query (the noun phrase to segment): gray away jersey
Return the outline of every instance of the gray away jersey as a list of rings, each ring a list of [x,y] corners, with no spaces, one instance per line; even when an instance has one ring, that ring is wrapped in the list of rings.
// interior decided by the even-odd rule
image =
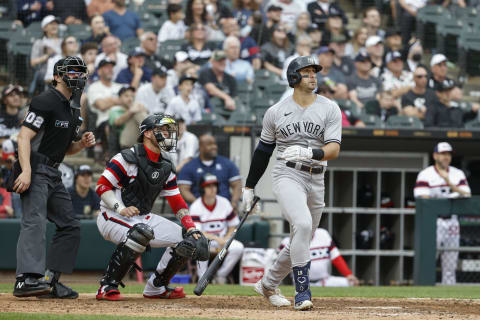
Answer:
[[[313,104],[305,108],[302,107],[293,100],[293,95],[282,100],[268,109],[264,117],[262,130],[260,140],[268,144],[276,143],[277,149],[277,159],[287,147],[296,145],[307,148],[318,149],[329,143],[341,143],[342,121],[341,111],[338,105],[333,101],[318,94]],[[327,165],[327,161],[307,160],[302,162],[309,165]]]

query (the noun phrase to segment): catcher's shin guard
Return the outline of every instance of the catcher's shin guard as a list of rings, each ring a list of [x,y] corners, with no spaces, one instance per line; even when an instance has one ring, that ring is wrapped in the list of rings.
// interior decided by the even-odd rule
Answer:
[[[101,285],[109,285],[118,286],[119,284],[123,286],[122,279],[128,273],[132,266],[139,267],[135,265],[135,261],[145,250],[151,240],[154,239],[154,233],[151,227],[142,223],[140,223],[135,225],[128,231],[126,240],[118,245],[111,258],[108,265],[104,276],[101,281]]]
[[[169,282],[173,277],[186,263],[189,259],[185,257],[179,256],[173,249],[172,256],[163,272],[161,274],[155,271],[155,278],[153,281],[154,287],[168,286]]]

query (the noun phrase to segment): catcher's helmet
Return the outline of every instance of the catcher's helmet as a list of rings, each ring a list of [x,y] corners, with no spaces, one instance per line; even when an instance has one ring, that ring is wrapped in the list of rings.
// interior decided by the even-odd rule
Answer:
[[[166,114],[156,113],[145,118],[139,126],[140,134],[137,140],[139,143],[143,143],[143,138],[145,131],[151,130],[156,127],[161,128],[159,127],[167,126],[166,132],[168,132],[166,137],[163,132],[165,130],[154,132],[155,137],[160,148],[166,151],[173,151],[176,147],[178,136],[178,127],[174,117]]]
[[[67,56],[67,57],[58,61],[54,66],[53,74],[61,76],[63,81],[65,82],[68,88],[73,89],[84,89],[85,85],[88,78],[88,71],[87,67],[85,63],[81,58],[73,56]],[[75,77],[68,77],[69,73],[77,76]]]
[[[212,174],[208,173],[207,173],[200,179],[199,186],[200,194],[203,195],[205,186],[209,185],[210,184],[216,184],[218,188],[218,180],[216,176]]]
[[[290,62],[287,69],[287,78],[289,86],[293,88],[296,84],[300,83],[302,77],[299,72],[301,69],[312,66],[315,68],[315,72],[318,72],[322,70],[322,66],[320,65],[316,56],[299,56]]]

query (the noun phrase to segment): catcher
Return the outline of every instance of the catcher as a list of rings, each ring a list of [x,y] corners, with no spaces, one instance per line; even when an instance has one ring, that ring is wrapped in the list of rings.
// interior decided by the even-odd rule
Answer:
[[[143,293],[145,298],[164,299],[184,298],[185,294],[182,287],[172,288],[168,286],[170,280],[189,259],[204,261],[209,257],[208,241],[196,227],[189,213],[188,208],[180,193],[176,183],[175,169],[166,152],[175,150],[178,134],[178,129],[175,121],[171,116],[160,114],[152,114],[141,122],[138,143],[131,148],[122,151],[111,159],[97,183],[96,192],[101,198],[101,213],[96,220],[100,232],[105,239],[118,244],[110,260],[97,292],[96,300],[122,300],[118,285],[124,286],[122,280],[132,267],[140,268],[134,262],[148,247],[167,247],[155,271],[148,280]],[[157,196],[165,196],[183,227],[158,215],[150,213]]]

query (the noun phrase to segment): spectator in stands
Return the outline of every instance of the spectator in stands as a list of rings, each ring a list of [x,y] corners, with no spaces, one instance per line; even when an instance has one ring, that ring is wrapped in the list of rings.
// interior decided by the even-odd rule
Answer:
[[[292,47],[287,37],[287,32],[286,28],[282,25],[277,25],[274,30],[271,40],[262,46],[260,50],[264,68],[271,72],[272,72],[281,77],[282,75],[283,66],[285,59],[293,53]]]
[[[232,11],[229,6],[226,5],[220,1],[214,0],[205,0],[206,9],[210,22],[209,24],[212,29],[216,29],[223,24],[223,20],[227,18],[234,18]]]
[[[101,43],[102,47],[102,53],[99,54],[96,59],[95,64],[98,68],[100,61],[105,60],[109,60],[115,63],[113,71],[113,77],[116,78],[121,70],[122,70],[128,66],[127,59],[127,55],[119,51],[119,43],[120,43],[119,39],[112,35],[108,35],[103,39]]]
[[[185,20],[184,22],[187,27],[190,27],[195,24],[200,24],[204,25],[208,24],[206,7],[203,0],[188,0],[185,11]]]
[[[463,128],[464,124],[464,114],[461,108],[451,106],[451,95],[455,85],[453,80],[446,79],[441,82],[436,82],[434,89],[437,97],[431,105],[427,107],[424,123],[426,127],[433,127],[456,128]]]
[[[393,94],[389,91],[381,91],[377,96],[377,100],[371,100],[365,105],[365,109],[366,113],[379,116],[381,120],[385,122],[390,116],[396,115],[400,113],[400,108],[396,102]]]
[[[332,69],[336,69],[341,72],[346,76],[344,77],[349,77],[354,71],[355,67],[353,61],[350,57],[345,55],[345,49],[347,38],[343,35],[335,35],[330,40],[329,48],[333,50],[334,54],[333,59]]]
[[[282,8],[281,17],[281,24],[285,27],[287,32],[293,31],[295,27],[295,22],[299,14],[303,12],[307,11],[306,6],[304,1],[300,0],[270,0],[267,5],[268,6],[274,5]]]
[[[146,83],[141,85],[137,92],[136,101],[139,102],[145,106],[150,114],[157,113],[164,113],[166,109],[168,104],[176,95],[174,90],[172,86],[167,85],[167,71],[165,67],[157,68],[152,72],[151,83]]]
[[[240,48],[241,46],[240,41],[237,37],[233,36],[228,36],[225,40],[223,44],[223,50],[225,51],[227,58],[225,72],[231,75],[238,81],[245,81],[249,83],[252,83],[254,79],[254,71],[252,65],[248,62],[244,60],[240,59]]]
[[[358,53],[362,50],[364,50],[366,41],[368,37],[367,31],[367,27],[360,27],[356,29],[352,38],[346,45],[345,48],[345,55],[349,56],[353,59],[355,58]]]
[[[410,116],[418,117],[420,119],[424,119],[428,107],[432,105],[435,101],[436,97],[434,91],[427,87],[428,77],[428,71],[426,67],[422,65],[418,65],[413,74],[413,78],[415,84],[412,89],[402,96],[401,101],[403,114]]]
[[[16,18],[22,23],[25,28],[33,22],[40,21],[45,15],[47,13],[46,2],[45,0],[16,0],[17,13]]]
[[[421,64],[423,56],[423,47],[420,41],[415,41],[414,43],[409,46],[407,57],[406,66],[409,71],[414,72],[419,65]]]
[[[0,120],[0,138],[8,138],[13,135],[19,132],[22,119],[22,114],[21,116],[20,110],[22,106],[22,101],[21,96],[25,93],[22,87],[10,84],[3,88],[1,97]]]
[[[402,43],[406,46],[410,40],[413,32],[415,31],[416,21],[416,17],[418,10],[426,5],[427,1],[425,0],[397,0],[402,9],[402,13],[398,20],[400,25],[401,31]]]
[[[209,106],[209,94],[202,84],[198,82],[199,76],[199,72],[200,68],[196,65],[192,65],[186,69],[184,75],[188,77],[191,77],[197,79],[197,82],[194,83],[194,86],[191,95],[192,99],[196,100],[199,104],[202,111],[205,111]]]
[[[223,197],[229,199],[234,209],[236,209],[241,195],[241,178],[237,166],[227,158],[218,154],[218,147],[214,135],[207,133],[199,136],[199,157],[194,158],[184,166],[178,176],[178,184],[181,193],[186,202],[192,203],[200,196],[199,183],[201,178],[207,173],[217,176],[218,182],[218,194]]]
[[[217,195],[218,187],[218,181],[215,175],[207,174],[202,177],[200,188],[202,189],[201,198],[196,199],[192,204],[190,208],[191,215],[197,229],[203,232],[206,238],[210,240],[210,250],[216,253],[222,248],[236,229],[239,223],[239,219],[228,200],[221,196]],[[242,257],[244,246],[239,240],[233,240],[230,247],[228,249],[228,253],[221,265],[215,272],[214,282],[218,284],[227,284],[227,278],[231,273],[237,263]],[[197,263],[197,272],[199,279],[205,273],[209,264],[208,259]]]
[[[355,67],[356,71],[347,80],[347,85],[349,92],[349,97],[358,107],[363,108],[367,101],[376,99],[377,93],[381,91],[382,85],[379,79],[374,77],[369,74],[372,64],[371,60],[367,53],[361,52],[357,54],[355,61]]]
[[[58,35],[58,25],[59,21],[54,15],[49,15],[42,19],[41,26],[43,30],[44,34],[42,38],[36,40],[33,44],[30,59],[30,64],[36,71],[29,91],[32,95],[35,90],[36,85],[41,83],[41,88],[43,88],[43,82],[46,72],[48,59],[53,56],[61,53],[61,47],[62,39]]]
[[[102,15],[98,14],[95,14],[91,19],[90,25],[92,33],[92,35],[83,42],[95,42],[99,47],[105,37],[110,34],[109,28],[105,25],[105,21]]]
[[[156,55],[157,45],[158,42],[155,33],[149,31],[142,34],[141,38],[140,36],[141,45],[139,49],[144,53],[144,57],[145,61],[144,66],[150,70],[155,70],[153,69],[162,67],[162,62],[160,58]]]
[[[414,84],[413,79],[413,75],[411,71],[404,70],[404,64],[402,58],[401,53],[397,51],[392,51],[387,53],[385,60],[386,67],[382,75],[381,75],[383,90],[390,91],[394,97],[394,99],[398,99],[404,94],[411,90]]]
[[[242,28],[247,27],[248,23],[248,21],[251,16],[255,11],[259,10],[259,4],[257,0],[234,0],[233,3],[233,14],[241,29]]]
[[[190,26],[189,31],[189,43],[182,44],[181,50],[187,53],[191,62],[200,66],[204,65],[210,58],[213,52],[216,48],[214,44],[207,41],[206,35],[207,31],[206,26],[200,23],[195,23]]]
[[[88,20],[86,7],[85,0],[48,0],[53,2],[53,14],[57,17],[61,19],[59,20],[65,24],[81,24]]]
[[[112,10],[108,11],[103,14],[105,21],[111,33],[122,41],[131,38],[140,37],[143,32],[141,25],[141,21],[136,13],[131,11],[126,8],[125,0],[112,0],[114,5]]]
[[[61,47],[62,53],[54,56],[48,59],[47,65],[47,69],[43,80],[47,83],[50,83],[53,79],[53,71],[55,63],[64,58],[68,56],[79,56],[79,44],[77,40],[74,36],[68,36],[62,40]]]
[[[131,87],[122,87],[118,93],[119,104],[113,107],[109,111],[109,124],[112,129],[112,133],[110,135],[110,150],[112,154],[116,151],[117,153],[126,148],[128,148],[135,144],[138,134],[138,129],[140,124],[148,115],[148,111],[143,104],[135,100],[135,88]]]
[[[113,9],[114,5],[112,1],[113,0],[90,0],[89,4],[86,0],[87,6],[87,16],[92,17],[96,15],[101,15],[106,12]]]
[[[312,51],[314,51],[318,50],[321,45],[323,35],[322,31],[317,28],[315,24],[313,24],[307,29],[307,33],[309,37],[310,37],[312,41],[311,45],[312,49]]]
[[[305,11],[306,12],[301,12],[297,17],[296,21],[295,22],[295,26],[291,33],[294,35],[294,39],[298,39],[298,37],[307,35],[307,30],[308,28],[311,24],[310,15],[309,13]]]
[[[323,33],[322,38],[322,46],[328,46],[332,38],[336,36],[345,36],[348,40],[350,37],[348,31],[343,23],[341,14],[337,13],[333,13],[328,16],[326,27]]]
[[[92,83],[88,88],[87,94],[89,109],[97,115],[96,124],[95,136],[102,142],[104,152],[107,150],[108,132],[108,125],[109,109],[119,104],[118,92],[122,86],[119,84],[113,81],[113,70],[115,65],[114,61],[104,59],[99,63],[97,71],[99,80]]]
[[[178,126],[178,138],[177,145],[175,150],[176,152],[171,154],[177,173],[178,173],[182,170],[183,166],[193,159],[193,158],[198,156],[199,146],[199,142],[197,136],[187,130],[187,126],[185,122],[181,117],[176,119]]]
[[[237,84],[235,78],[225,72],[226,64],[226,55],[224,51],[216,50],[212,55],[211,60],[210,58],[211,67],[203,69],[200,73],[199,78],[199,82],[205,89],[208,93],[210,97],[217,97],[222,100],[223,100],[225,109],[230,110],[235,110],[236,106],[234,98],[237,96]]]
[[[7,177],[8,173],[8,170],[4,167],[3,166],[0,170],[0,219],[13,218],[15,214],[12,205],[11,193],[7,191],[5,187],[4,186],[4,181]]]
[[[83,60],[87,66],[88,72],[91,76],[95,71],[95,62],[98,52],[98,45],[94,42],[85,42],[81,47],[80,52]]]
[[[141,84],[147,83],[151,81],[152,70],[145,66],[145,53],[139,48],[135,48],[129,55],[127,61],[128,65],[129,66],[120,71],[115,81],[118,83],[128,85],[137,89]]]
[[[363,24],[366,28],[367,30],[367,36],[374,36],[374,35],[378,36],[383,39],[385,35],[385,31],[379,27],[381,27],[381,17],[380,13],[376,7],[370,7],[366,9],[365,10],[363,14]]]
[[[344,25],[348,25],[348,19],[340,6],[336,1],[322,0],[317,0],[309,3],[307,7],[308,12],[309,12],[311,17],[312,23],[315,23],[319,30],[324,30],[325,28],[328,17],[333,14],[336,15],[340,15]]]
[[[260,46],[261,46],[270,41],[274,31],[275,27],[280,23],[282,10],[281,6],[274,5],[270,5],[267,7],[266,18],[266,22],[262,17],[260,12],[253,14],[253,18],[256,22],[254,28],[253,26],[250,35],[256,42]]]
[[[187,53],[183,51],[179,51],[175,53],[174,57],[173,68],[167,71],[167,86],[176,87],[178,84],[179,79],[189,67],[193,65],[191,61],[190,61]]]
[[[183,12],[181,4],[169,3],[167,7],[168,20],[163,23],[158,33],[158,42],[162,43],[167,40],[181,40],[185,38],[185,34],[186,28],[184,21],[185,16]]]
[[[434,90],[438,84],[444,82],[445,80],[452,81],[454,84],[450,97],[451,100],[457,101],[461,101],[463,98],[463,93],[461,89],[456,85],[454,81],[447,76],[447,63],[448,61],[445,55],[441,54],[436,54],[432,56],[430,63],[431,70],[431,74],[428,83],[428,87]]]
[[[372,68],[370,74],[375,77],[379,77],[383,66],[384,46],[383,40],[378,36],[371,36],[366,40],[365,47],[367,52],[372,62]]]
[[[72,200],[74,212],[78,219],[93,219],[98,215],[100,208],[100,198],[92,188],[91,189],[93,172],[89,165],[81,165],[75,174],[74,184],[68,191]]]
[[[327,79],[332,86],[335,93],[334,95],[335,99],[348,99],[348,92],[346,84],[345,76],[341,72],[337,70],[332,68],[334,51],[325,46],[319,48],[315,53],[318,57],[319,63],[323,68],[317,75],[317,83],[320,83]]]
[[[291,61],[300,56],[307,56],[311,55],[312,48],[311,47],[311,38],[308,36],[301,36],[297,38],[295,49],[297,49],[296,50],[293,55],[289,56],[285,61],[283,67],[282,75],[282,79],[287,82],[287,68]]]
[[[179,95],[175,96],[168,104],[166,111],[167,114],[172,115],[176,118],[182,118],[186,125],[189,125],[198,121],[202,120],[202,110],[200,106],[196,100],[192,99],[191,95],[193,88],[194,84],[197,80],[196,78],[184,76],[179,80],[178,90],[179,88]]]
[[[234,18],[229,18],[224,20],[223,27],[223,31],[226,37],[232,36],[237,37],[240,41],[240,59],[244,60],[248,62],[253,66],[254,70],[257,70],[261,68],[260,49],[255,41],[252,37],[248,36],[242,36],[240,30],[238,23]]]
[[[406,48],[408,44],[404,45],[402,42],[401,31],[397,29],[393,28],[388,30],[387,31],[384,38],[385,40],[385,50],[386,52],[393,51],[397,51],[402,52],[404,47]]]

